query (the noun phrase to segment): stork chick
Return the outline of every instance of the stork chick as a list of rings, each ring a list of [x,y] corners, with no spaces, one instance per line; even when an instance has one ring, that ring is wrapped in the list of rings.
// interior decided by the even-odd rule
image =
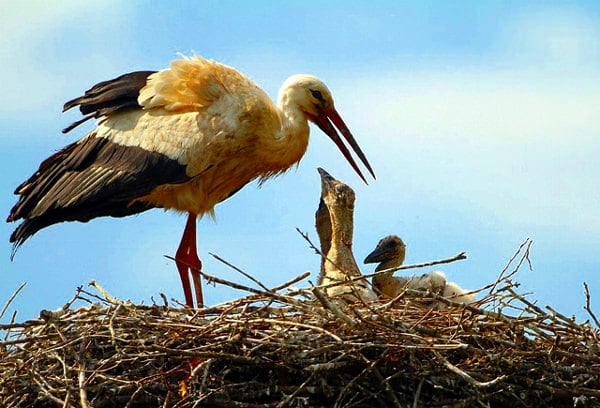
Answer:
[[[458,303],[469,304],[475,303],[476,299],[475,294],[469,292],[453,282],[447,282],[443,292],[442,296],[450,300]],[[439,303],[438,306],[439,309],[445,309],[446,305]]]
[[[445,274],[440,271],[435,271],[424,274],[420,276],[406,277],[394,277],[392,271],[375,276],[372,281],[374,288],[385,297],[393,298],[399,294],[405,289],[419,290],[423,291],[427,290],[459,303],[463,303],[467,304],[475,302],[475,296],[455,283],[451,282],[447,282]],[[406,254],[406,246],[401,238],[395,235],[390,235],[380,240],[376,248],[365,258],[364,263],[379,263],[374,272],[382,271],[400,266],[404,261]],[[439,302],[435,302],[434,305],[437,309],[444,309],[445,305]]]
[[[321,271],[318,281],[319,286],[346,281],[350,277],[362,276],[352,252],[353,232],[353,217],[355,194],[351,188],[335,179],[324,170],[320,168],[318,169],[321,179],[322,191],[321,200],[316,215],[316,227],[321,243],[322,258]],[[366,281],[356,281],[355,282],[326,288],[326,292],[330,297],[343,299],[349,301],[355,301],[359,298],[366,302],[374,300],[378,297],[369,287]]]
[[[365,264],[374,263],[379,263],[376,267],[375,272],[377,272],[401,266],[405,259],[406,253],[406,248],[405,244],[401,238],[395,235],[390,235],[380,240],[375,250],[368,255],[364,261]],[[393,298],[407,286],[409,279],[402,277],[394,277],[392,271],[380,274],[372,278],[372,284],[377,291],[386,297]]]

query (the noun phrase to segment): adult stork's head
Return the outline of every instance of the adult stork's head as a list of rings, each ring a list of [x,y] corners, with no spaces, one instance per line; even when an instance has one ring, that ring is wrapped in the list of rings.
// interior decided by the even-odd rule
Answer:
[[[300,74],[289,77],[284,83],[279,92],[279,106],[297,106],[307,119],[314,123],[333,140],[346,159],[361,178],[366,183],[366,179],[355,162],[350,152],[340,137],[339,132],[342,135],[373,177],[376,178],[371,166],[349,129],[335,108],[333,98],[330,91],[322,81],[311,75]]]

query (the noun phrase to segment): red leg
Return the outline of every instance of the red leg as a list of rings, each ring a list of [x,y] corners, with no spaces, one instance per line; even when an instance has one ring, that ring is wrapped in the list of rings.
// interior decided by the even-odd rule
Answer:
[[[193,299],[190,285],[189,274],[191,273],[193,281],[198,307],[203,307],[203,299],[201,287],[200,275],[199,271],[201,270],[202,264],[197,254],[196,235],[196,215],[189,212],[182,239],[176,254],[176,263],[181,279],[183,287],[186,305],[190,307],[194,307]]]

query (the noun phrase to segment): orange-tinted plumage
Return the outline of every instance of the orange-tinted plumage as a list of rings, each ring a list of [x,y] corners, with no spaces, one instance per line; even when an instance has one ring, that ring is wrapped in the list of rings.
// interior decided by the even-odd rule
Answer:
[[[11,211],[7,221],[23,220],[11,236],[16,249],[29,237],[46,226],[65,221],[85,221],[102,216],[126,216],[157,207],[187,212],[189,216],[177,256],[187,304],[193,306],[187,274],[190,265],[196,287],[197,297],[201,296],[198,273],[200,265],[195,246],[195,217],[214,211],[214,206],[232,195],[249,182],[258,178],[262,180],[283,172],[299,161],[306,151],[309,133],[308,120],[313,121],[333,140],[363,180],[363,176],[337,132],[336,126],[373,176],[371,167],[336,110],[330,92],[319,79],[306,75],[296,75],[289,78],[281,88],[277,107],[257,85],[231,67],[195,56],[174,61],[169,68],[159,72],[147,71],[134,72],[97,84],[82,96],[66,103],[65,110],[77,106],[86,117],[66,129],[70,130],[89,118],[100,118],[98,126],[86,136],[45,160],[35,174],[17,188],[18,201]]]

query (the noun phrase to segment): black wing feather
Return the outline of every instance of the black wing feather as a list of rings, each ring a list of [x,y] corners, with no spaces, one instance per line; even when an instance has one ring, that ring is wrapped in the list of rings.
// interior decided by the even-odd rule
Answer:
[[[67,127],[61,132],[66,133],[88,120],[92,118],[98,118],[104,116],[108,116],[113,113],[127,109],[137,108],[141,108],[137,101],[140,90],[146,85],[148,77],[157,71],[136,71],[119,76],[114,79],[98,83],[88,90],[82,96],[66,102],[63,108],[63,112],[72,108],[78,106],[81,113],[86,116]]]
[[[24,220],[11,235],[10,240],[15,246],[15,250],[29,237],[44,227],[65,221],[77,221],[86,222],[94,218],[104,216],[122,217],[142,212],[154,207],[149,203],[135,200],[148,194],[158,186],[166,184],[179,184],[190,180],[183,165],[165,155],[147,151],[140,147],[119,145],[105,138],[97,137],[92,133],[80,141],[67,146],[44,161],[36,173],[14,192],[20,196],[6,221]]]
[[[10,236],[10,242],[14,243],[14,251],[28,238],[44,227],[65,221],[79,221],[86,222],[96,217],[107,216],[121,217],[145,211],[154,205],[136,200],[148,194],[156,187],[165,184],[179,184],[190,180],[183,165],[165,155],[145,150],[140,147],[119,145],[106,138],[98,137],[93,132],[84,138],[65,147],[42,162],[36,172],[16,189],[15,194],[20,196],[8,217],[7,221],[24,220]],[[66,132],[93,117],[98,118],[131,109],[140,109],[137,99],[140,91],[146,84],[147,77],[156,71],[139,71],[126,74],[112,80],[96,84],[83,95],[64,104],[64,111],[78,106],[81,113],[87,116],[67,128]]]

